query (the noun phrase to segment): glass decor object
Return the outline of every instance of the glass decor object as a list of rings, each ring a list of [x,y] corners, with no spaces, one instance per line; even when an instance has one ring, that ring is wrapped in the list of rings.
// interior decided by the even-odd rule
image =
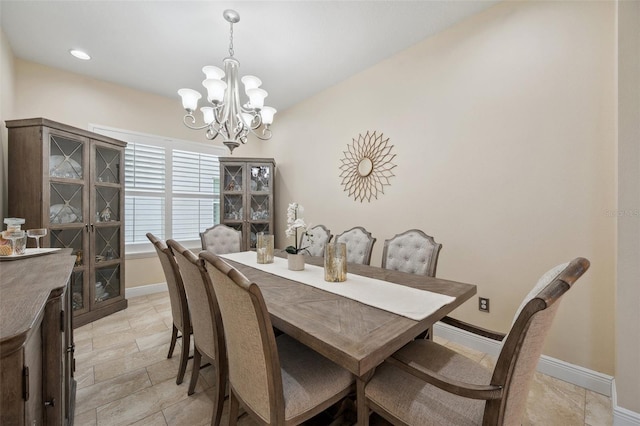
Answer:
[[[7,227],[7,230],[2,232],[2,237],[7,240],[11,240],[12,254],[15,255],[20,255],[25,253],[26,247],[26,243],[27,237],[25,231],[20,228],[25,222],[25,218],[13,218],[5,218],[4,221]]]
[[[274,235],[263,232],[259,232],[257,235],[257,243],[256,247],[257,257],[257,264],[269,264],[274,262]]]
[[[345,282],[347,276],[346,243],[329,242],[325,246],[324,265],[325,281],[330,282]]]
[[[40,238],[47,235],[47,229],[45,228],[39,228],[37,229],[31,229],[27,230],[27,236],[30,238],[34,238],[36,241],[36,248],[40,249]]]

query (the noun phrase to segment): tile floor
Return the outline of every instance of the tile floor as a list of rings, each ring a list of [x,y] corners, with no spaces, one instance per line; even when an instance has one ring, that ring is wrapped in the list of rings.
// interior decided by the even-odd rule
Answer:
[[[212,405],[212,367],[202,368],[195,394],[187,397],[191,361],[184,382],[179,386],[175,384],[180,349],[177,345],[172,359],[166,359],[172,322],[168,294],[164,292],[130,299],[127,309],[79,328],[75,330],[77,395],[76,399],[75,426],[110,425],[196,426],[210,424]],[[524,425],[579,425],[604,426],[612,424],[612,409],[610,398],[536,372],[530,393]],[[494,362],[488,355],[436,338],[436,340],[488,365]],[[238,420],[239,425],[255,425],[247,415]],[[327,422],[315,419],[314,426]],[[226,403],[223,424],[226,420]],[[371,423],[383,424],[380,420]]]

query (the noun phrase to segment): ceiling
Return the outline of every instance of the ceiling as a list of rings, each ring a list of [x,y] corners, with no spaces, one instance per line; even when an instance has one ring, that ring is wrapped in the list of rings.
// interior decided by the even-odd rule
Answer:
[[[262,87],[270,93],[264,103],[281,111],[466,18],[490,7],[498,2],[477,0],[417,1],[164,1],[57,1],[20,1],[0,0],[0,19],[2,28],[16,57],[141,90],[178,99],[177,90],[185,86],[203,92],[201,67],[208,65],[222,66],[222,59],[229,54],[229,24],[221,17],[224,9],[233,8],[240,14],[241,21],[234,25],[234,55],[240,62],[240,75],[253,74],[263,79]],[[82,48],[92,56],[92,61],[81,61],[68,54],[70,48]]]

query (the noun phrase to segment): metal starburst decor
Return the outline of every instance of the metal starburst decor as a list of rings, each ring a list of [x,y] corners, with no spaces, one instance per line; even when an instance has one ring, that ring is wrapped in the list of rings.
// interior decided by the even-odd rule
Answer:
[[[367,131],[365,135],[360,134],[357,139],[352,139],[353,143],[347,146],[347,151],[344,151],[344,156],[341,160],[342,164],[340,165],[342,182],[345,191],[357,201],[363,202],[364,200],[371,201],[371,197],[377,198],[379,193],[384,193],[383,187],[390,184],[388,179],[394,176],[392,169],[397,166],[391,162],[396,155],[390,153],[394,145],[389,145],[389,138],[383,139],[383,134],[377,135],[375,131],[371,133]]]

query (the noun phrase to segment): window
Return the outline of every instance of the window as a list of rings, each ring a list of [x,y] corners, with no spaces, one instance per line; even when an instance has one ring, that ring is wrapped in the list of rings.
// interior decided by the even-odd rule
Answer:
[[[127,254],[153,251],[145,234],[150,231],[160,239],[174,238],[190,248],[200,247],[199,233],[219,222],[219,169],[218,156],[225,154],[224,149],[210,145],[170,139],[120,130],[94,126],[93,131],[128,142],[125,152],[125,241]]]

